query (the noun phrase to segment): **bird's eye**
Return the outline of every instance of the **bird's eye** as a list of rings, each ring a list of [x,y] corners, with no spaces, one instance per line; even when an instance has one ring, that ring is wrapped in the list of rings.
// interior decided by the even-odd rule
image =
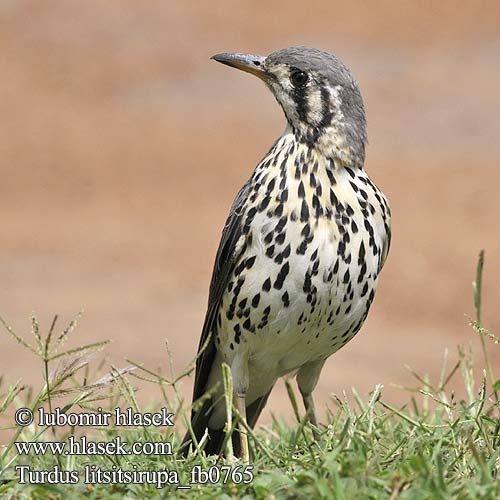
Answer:
[[[308,74],[300,70],[296,69],[291,72],[290,76],[290,80],[293,86],[297,88],[304,87],[307,83],[309,79],[309,78]]]

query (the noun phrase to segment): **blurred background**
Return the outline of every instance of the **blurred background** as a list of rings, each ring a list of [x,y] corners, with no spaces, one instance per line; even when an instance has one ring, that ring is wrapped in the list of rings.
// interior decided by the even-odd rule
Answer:
[[[359,81],[367,109],[369,140],[366,169],[390,199],[393,215],[392,247],[369,318],[358,336],[327,362],[316,393],[320,403],[354,385],[363,396],[378,383],[384,383],[384,399],[395,404],[408,398],[391,384],[413,385],[405,364],[437,381],[445,348],[456,361],[458,344],[472,342],[481,368],[479,341],[467,323],[473,315],[472,284],[479,249],[486,248],[484,287],[484,325],[499,334],[500,272],[500,2],[317,2],[279,1],[231,2],[117,1],[0,1],[0,314],[21,334],[29,335],[31,311],[36,312],[46,332],[55,313],[61,316],[60,328],[80,310],[85,312],[70,346],[111,338],[113,342],[106,350],[110,363],[123,367],[126,357],[154,369],[167,364],[166,338],[172,352],[175,368],[180,370],[194,357],[206,307],[209,280],[221,230],[235,194],[284,127],[283,114],[267,89],[258,79],[208,60],[216,52],[235,51],[265,54],[290,45],[315,46],[334,53],[350,67]],[[3,332],[0,336],[0,372],[11,383],[21,376],[26,383],[41,384],[42,365]],[[280,383],[268,406],[274,412],[291,413]],[[159,396],[154,386],[138,383],[140,400],[148,402]],[[190,396],[191,378],[183,383],[184,394]]]

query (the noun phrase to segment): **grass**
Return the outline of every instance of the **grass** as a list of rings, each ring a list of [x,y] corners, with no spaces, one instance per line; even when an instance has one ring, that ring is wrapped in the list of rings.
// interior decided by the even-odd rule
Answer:
[[[95,441],[112,441],[118,437],[127,442],[171,442],[174,451],[180,440],[173,427],[95,427],[89,428],[36,426],[14,427],[12,416],[16,408],[27,407],[35,411],[42,405],[48,412],[60,406],[65,413],[130,407],[135,411],[154,411],[159,408],[140,408],[133,387],[135,379],[158,385],[162,406],[174,412],[176,422],[186,422],[186,413],[178,385],[193,369],[193,364],[176,376],[171,368],[168,376],[133,362],[121,369],[113,368],[103,375],[103,365],[89,369],[94,354],[104,348],[105,342],[63,351],[64,343],[75,329],[76,319],[57,335],[57,317],[43,338],[36,318],[32,318],[32,344],[17,334],[1,319],[10,336],[39,359],[44,379],[38,392],[17,382],[8,387],[0,386],[0,416],[12,433],[11,441],[0,447],[0,498],[79,499],[163,498],[250,499],[311,498],[338,499],[500,499],[500,379],[496,378],[488,352],[500,339],[481,325],[481,284],[484,258],[481,252],[474,287],[475,318],[470,329],[481,337],[484,368],[479,379],[475,379],[472,351],[459,347],[458,362],[448,367],[446,354],[439,380],[434,383],[415,373],[416,387],[408,389],[408,401],[403,407],[396,408],[384,402],[382,386],[376,385],[369,396],[362,397],[354,390],[352,396],[333,397],[319,441],[315,442],[306,417],[299,409],[292,385],[286,385],[297,424],[290,425],[277,420],[250,433],[250,443],[253,453],[253,480],[245,485],[242,465],[228,453],[226,459],[205,456],[201,448],[186,460],[176,459],[175,455],[87,455],[19,454],[15,442],[38,442],[63,441],[83,435]],[[86,466],[111,471],[169,471],[169,478],[183,485],[190,485],[191,471],[199,467],[215,475],[216,464],[226,472],[231,468],[233,480],[211,484],[191,484],[191,490],[180,490],[175,483],[159,489],[153,484],[86,484],[82,481],[75,484],[20,484],[16,466],[29,465],[33,471],[83,471]],[[458,378],[463,385],[464,399],[457,400],[449,387],[450,381]],[[231,379],[226,370],[227,405],[231,404]],[[237,425],[238,417],[235,413],[230,425],[232,429]],[[102,373],[95,380],[89,376],[94,372]]]

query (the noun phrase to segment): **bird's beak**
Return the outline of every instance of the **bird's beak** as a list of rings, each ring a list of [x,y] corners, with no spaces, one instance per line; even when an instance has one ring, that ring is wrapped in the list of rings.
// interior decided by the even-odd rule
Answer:
[[[228,53],[223,53],[212,56],[211,58],[221,63],[241,70],[252,74],[265,81],[267,74],[264,68],[264,64],[266,57],[250,54]]]

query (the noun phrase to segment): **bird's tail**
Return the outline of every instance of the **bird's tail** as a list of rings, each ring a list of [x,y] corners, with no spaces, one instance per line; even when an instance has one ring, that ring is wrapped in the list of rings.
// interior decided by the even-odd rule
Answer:
[[[179,452],[183,457],[187,457],[191,446],[195,443],[199,443],[207,432],[207,438],[206,443],[203,449],[207,455],[217,455],[221,453],[225,435],[224,428],[217,429],[209,428],[208,423],[212,413],[211,408],[213,404],[212,399],[207,399],[200,409],[191,413],[191,428],[187,430],[180,447]],[[233,446],[234,453],[239,456],[240,450],[238,433],[235,431],[232,436]]]
[[[226,435],[224,428],[216,429],[210,428],[208,424],[211,414],[213,406],[212,398],[205,401],[200,409],[192,412],[191,419],[191,429],[187,431],[180,446],[179,453],[184,457],[188,456],[190,448],[193,443],[193,435],[197,444],[203,437],[207,432],[207,439],[206,444],[203,449],[207,455],[218,455],[223,452],[222,448]],[[272,388],[266,394],[253,402],[246,408],[247,418],[247,424],[253,429],[266,403]],[[238,457],[241,455],[241,448],[238,429],[236,428],[231,436],[234,455]]]

